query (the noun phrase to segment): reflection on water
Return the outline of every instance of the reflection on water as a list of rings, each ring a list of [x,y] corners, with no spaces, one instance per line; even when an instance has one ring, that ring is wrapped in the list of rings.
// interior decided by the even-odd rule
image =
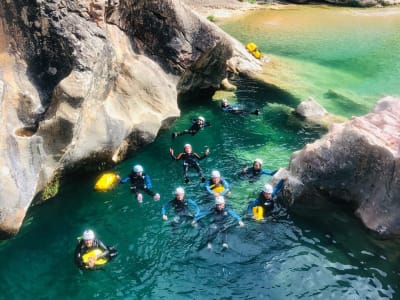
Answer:
[[[252,109],[261,108],[260,116],[237,116],[221,113],[218,103],[213,102],[196,105],[182,103],[183,115],[170,130],[161,134],[153,144],[147,146],[134,157],[114,168],[122,176],[128,175],[133,164],[140,163],[153,180],[153,191],[161,193],[161,202],[155,202],[145,194],[143,204],[139,204],[130,193],[128,185],[117,185],[113,191],[104,193],[95,192],[92,187],[97,174],[71,178],[62,188],[56,199],[30,210],[20,234],[11,240],[0,243],[1,276],[0,299],[80,299],[84,298],[117,299],[360,299],[395,299],[399,292],[399,246],[397,241],[380,241],[371,236],[352,215],[338,208],[327,215],[308,219],[294,215],[278,205],[275,215],[264,222],[256,222],[246,219],[244,229],[232,223],[228,232],[229,249],[223,250],[218,236],[211,251],[205,248],[204,235],[208,224],[194,228],[188,223],[182,224],[175,233],[168,222],[161,221],[161,205],[173,197],[172,192],[179,185],[185,186],[187,196],[197,201],[203,209],[212,203],[199,183],[197,175],[193,173],[191,183],[184,185],[181,163],[170,160],[168,149],[172,146],[178,154],[186,143],[191,143],[194,150],[201,153],[210,146],[211,154],[200,163],[207,176],[217,168],[231,185],[232,193],[227,201],[229,206],[244,216],[248,201],[253,200],[270,177],[266,176],[255,182],[241,181],[237,175],[242,166],[259,157],[264,160],[264,168],[271,170],[287,166],[291,153],[318,138],[323,132],[315,128],[299,128],[289,120],[290,110],[300,98],[290,92],[263,86],[256,82],[242,79],[234,83],[238,84],[237,101]],[[73,252],[77,237],[88,227],[93,228],[105,243],[116,247],[120,254],[101,271],[82,272],[73,265]],[[171,141],[170,134],[187,128],[191,117],[201,115],[213,123],[195,136],[183,136]],[[328,98],[338,101],[338,112],[344,104],[351,103],[346,109],[358,113],[369,105],[338,92],[338,87],[332,87]],[[278,24],[283,17],[278,10],[273,23]]]

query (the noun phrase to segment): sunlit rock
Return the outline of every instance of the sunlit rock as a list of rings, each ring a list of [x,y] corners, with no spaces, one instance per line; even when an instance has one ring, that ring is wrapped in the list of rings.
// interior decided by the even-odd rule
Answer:
[[[28,1],[0,1],[0,14],[3,18],[0,24],[0,120],[2,127],[0,134],[0,154],[2,158],[2,168],[0,174],[0,239],[16,234],[32,201],[70,171],[81,169],[92,170],[103,164],[112,164],[120,161],[155,139],[160,129],[169,126],[180,113],[177,103],[178,96],[212,91],[220,87],[221,80],[227,77],[227,60],[234,55],[238,62],[235,66],[240,73],[240,60],[234,49],[240,45],[210,22],[194,13],[179,1],[135,1],[131,0],[111,1],[84,0],[80,1],[66,1],[58,0]],[[253,60],[244,55],[243,70],[257,69],[257,63],[251,64]]]
[[[324,213],[329,213],[329,207],[331,203],[345,204],[352,209],[367,227],[383,236],[400,236],[400,107],[400,98],[387,97],[379,101],[372,112],[362,117],[356,117],[347,122],[333,125],[325,136],[312,144],[306,145],[303,149],[292,154],[290,162],[290,173],[294,180],[289,180],[285,190],[286,202],[293,210],[303,214]]]

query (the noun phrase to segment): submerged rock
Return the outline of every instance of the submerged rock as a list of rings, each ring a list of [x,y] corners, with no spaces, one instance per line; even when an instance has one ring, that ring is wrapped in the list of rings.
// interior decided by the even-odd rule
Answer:
[[[286,185],[285,192],[285,201],[293,210],[303,214],[322,213],[329,213],[330,203],[347,204],[363,222],[365,226],[383,237],[400,236],[400,98],[386,97],[378,102],[372,112],[362,117],[356,117],[347,122],[333,125],[325,136],[312,144],[306,145],[303,149],[292,154],[289,167],[292,178]]]
[[[323,128],[327,128],[334,123],[344,122],[346,119],[342,117],[331,114],[311,97],[310,96],[307,100],[303,101],[298,105],[294,111],[294,114],[297,119],[297,123],[300,123],[300,127],[309,127],[309,125],[314,126],[319,126]],[[294,119],[291,119],[292,124]]]
[[[211,91],[219,87],[222,80],[227,77],[227,60],[235,56],[234,70],[248,72],[260,66],[246,54],[240,55],[245,49],[213,24],[194,13],[179,1],[161,1],[134,0],[106,1],[89,0],[75,1],[53,0],[31,1],[14,0],[0,2],[0,15],[4,18],[0,25],[0,120],[2,127],[0,134],[0,154],[2,161],[0,176],[0,238],[7,238],[18,232],[28,208],[35,197],[64,175],[81,168],[96,169],[99,164],[112,164],[120,161],[144,145],[153,141],[161,128],[169,126],[180,113],[177,104],[178,96]]]

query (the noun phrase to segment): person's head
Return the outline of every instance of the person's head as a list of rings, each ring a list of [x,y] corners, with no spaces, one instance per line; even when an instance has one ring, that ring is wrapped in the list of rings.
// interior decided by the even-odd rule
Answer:
[[[175,198],[178,200],[182,201],[184,198],[185,191],[184,190],[182,187],[178,187],[177,189],[176,187],[175,194]]]
[[[200,115],[197,119],[197,123],[200,124],[204,124],[205,120],[205,118],[201,116]]]
[[[262,189],[262,190],[264,197],[268,199],[272,197],[273,187],[269,184],[265,184]]]
[[[213,183],[217,183],[221,180],[221,176],[219,171],[215,170],[214,169],[211,173],[211,179]]]
[[[94,239],[95,239],[95,235],[93,231],[89,229],[83,232],[83,240],[86,246],[88,247],[92,247]]]
[[[184,152],[187,153],[191,153],[192,151],[192,146],[189,144],[185,144],[184,147]]]
[[[222,210],[225,206],[225,200],[223,196],[217,196],[215,199],[215,203],[216,207],[218,210]]]
[[[136,173],[142,173],[144,171],[142,166],[140,165],[135,165],[133,168],[133,172]]]
[[[225,98],[223,98],[222,101],[222,105],[223,107],[228,106],[228,100]]]
[[[254,160],[253,164],[253,168],[257,170],[260,170],[262,167],[263,161],[260,159],[258,158]]]

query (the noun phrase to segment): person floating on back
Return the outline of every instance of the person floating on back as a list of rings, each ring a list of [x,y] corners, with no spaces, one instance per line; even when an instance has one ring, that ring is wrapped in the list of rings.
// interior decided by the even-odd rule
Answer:
[[[213,170],[211,174],[211,178],[210,179],[206,181],[205,185],[206,191],[207,189],[208,194],[215,196],[223,196],[227,195],[230,191],[230,186],[228,182],[225,179],[221,178],[220,172],[216,170]]]
[[[215,206],[211,207],[208,209],[202,211],[196,216],[194,218],[192,225],[196,226],[197,222],[206,217],[211,219],[208,230],[207,235],[207,248],[212,250],[212,241],[216,238],[218,234],[222,234],[222,247],[226,249],[228,246],[227,238],[228,222],[229,216],[235,219],[241,227],[245,225],[244,224],[241,218],[237,213],[232,210],[225,208],[225,200],[223,196],[217,196],[215,199]]]
[[[265,184],[256,200],[249,203],[247,210],[248,215],[254,219],[259,220],[263,220],[269,215],[270,215],[274,208],[274,202],[277,194],[283,186],[284,182],[287,178],[287,176],[285,176],[277,183],[275,187],[269,184]]]
[[[117,251],[115,248],[106,246],[99,240],[95,238],[95,233],[89,229],[84,231],[82,238],[80,238],[78,243],[75,249],[74,255],[74,259],[75,263],[79,268],[84,269],[94,269],[99,266],[104,265],[108,261],[113,258],[117,255]]]
[[[192,221],[194,216],[199,214],[200,210],[197,204],[194,200],[185,198],[185,192],[182,187],[178,187],[175,191],[175,197],[163,205],[161,211],[162,217],[164,221],[168,221],[167,210],[173,206],[175,215],[172,223],[173,229],[176,229],[178,225],[182,224],[186,220]]]
[[[153,197],[155,201],[161,200],[160,199],[160,195],[159,193],[155,193],[151,190],[152,186],[151,180],[149,176],[144,173],[144,168],[140,165],[136,165],[132,168],[132,172],[128,176],[124,178],[119,182],[124,183],[125,183],[129,181],[131,182],[131,187],[130,185],[131,192],[135,194],[138,202],[141,203],[143,202],[143,196],[141,192],[144,192]]]
[[[259,115],[260,113],[261,112],[257,109],[253,111],[248,110],[244,109],[241,105],[235,104],[229,104],[228,100],[225,98],[223,98],[221,102],[221,107],[222,111],[229,113],[236,114],[250,114]]]
[[[247,177],[250,181],[254,181],[258,179],[264,174],[273,176],[278,170],[270,171],[262,169],[262,167],[263,161],[258,158],[254,160],[252,167],[250,167],[244,166],[241,171],[241,175],[243,175]]]
[[[206,122],[204,117],[200,116],[197,118],[195,118],[191,119],[192,125],[190,128],[180,132],[176,132],[172,133],[172,138],[177,138],[175,137],[181,136],[186,134],[190,134],[193,136],[203,128],[211,125],[210,122]]]
[[[184,147],[184,152],[180,153],[176,156],[174,155],[174,151],[171,147],[170,150],[170,154],[172,159],[175,160],[183,160],[183,172],[185,183],[189,183],[190,180],[188,176],[188,172],[189,168],[193,168],[197,171],[199,176],[200,176],[202,182],[205,182],[205,179],[203,175],[202,170],[197,160],[201,160],[205,158],[209,153],[208,147],[205,151],[203,157],[198,154],[194,152],[192,152],[192,146],[189,144],[185,144]]]

